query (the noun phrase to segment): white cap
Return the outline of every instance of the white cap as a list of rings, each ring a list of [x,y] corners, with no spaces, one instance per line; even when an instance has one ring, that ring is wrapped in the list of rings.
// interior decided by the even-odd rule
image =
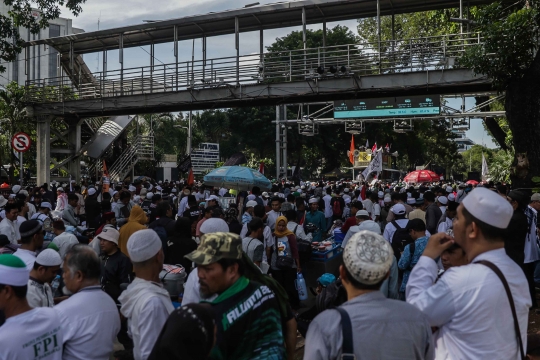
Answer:
[[[453,188],[451,186],[447,186],[446,188],[446,192],[449,193],[453,192]]]
[[[220,199],[215,195],[210,195],[209,198],[205,199],[205,201],[210,201],[215,200],[213,201],[217,201]]]
[[[253,200],[251,200],[246,203],[246,208],[253,207],[257,205],[257,202]]]
[[[453,194],[449,194],[447,198],[448,198],[448,200],[453,202],[454,200],[455,202],[455,195]]]
[[[384,192],[383,191],[379,191],[378,194],[378,198],[383,198],[384,196]]]
[[[392,264],[393,260],[393,251],[389,242],[385,240],[382,236],[367,230],[362,230],[351,237],[344,248],[343,257],[344,266],[355,280],[366,285],[373,285],[378,283],[385,279]]]
[[[118,240],[120,235],[118,230],[115,229],[111,227],[104,227],[101,232],[97,236],[98,239],[101,239],[109,241],[114,243],[118,246]]]
[[[405,206],[402,204],[395,204],[391,209],[392,212],[396,215],[404,215],[406,212]]]
[[[139,195],[135,195],[133,198],[133,200],[135,203],[139,202],[141,197]]]
[[[439,196],[437,200],[437,201],[443,205],[446,205],[448,202],[448,198],[447,198],[444,196]]]
[[[19,185],[15,185],[12,187],[12,191],[15,195],[16,194],[21,190],[21,186]]]
[[[345,188],[344,191],[346,193],[350,192],[349,191],[349,188]]]
[[[256,198],[256,196],[252,194],[251,194],[247,196],[247,200],[255,200]]]
[[[58,187],[57,190],[58,191],[64,192],[64,189],[62,187]]]
[[[43,266],[60,266],[62,262],[62,259],[60,255],[56,250],[50,249],[46,249],[42,251],[41,251],[36,258],[35,262]]]
[[[203,223],[200,228],[200,232],[204,234],[214,233],[219,232],[229,232],[229,228],[228,225],[223,219],[219,218],[210,218],[203,222]]]
[[[497,228],[503,229],[507,228],[513,215],[513,209],[509,202],[503,197],[492,191],[482,187],[473,189],[464,199],[461,203],[468,212],[477,219],[487,224]]]
[[[385,197],[384,200],[385,203],[390,203],[392,201],[390,197]]]
[[[308,203],[310,204],[314,203],[318,203],[318,202],[317,198],[313,197],[314,198],[309,199]]]
[[[94,188],[89,188],[87,192],[88,194],[88,195],[92,196],[93,195],[96,193],[96,189]]]
[[[262,195],[262,197],[266,197],[264,198],[268,197],[269,197],[269,196],[268,192],[263,192]]]
[[[152,192],[148,192],[146,196],[147,199],[150,200],[151,200],[154,195]]]
[[[142,262],[150,259],[157,254],[162,247],[162,243],[159,237],[155,231],[151,229],[146,229],[137,231],[130,236],[127,243],[127,247],[128,253],[132,262]]]
[[[365,210],[358,210],[355,215],[357,217],[364,216],[368,216],[369,218],[369,213]]]
[[[171,192],[174,193],[178,192],[177,191],[177,189],[176,188],[172,188]]]
[[[52,210],[52,205],[48,202],[41,202],[40,206],[38,207],[43,208],[50,208],[48,209]]]
[[[163,183],[160,179],[158,182],[158,184],[162,184]]]
[[[130,185],[128,188],[129,191],[131,192],[135,192],[136,190],[135,186]]]
[[[409,198],[407,198],[407,204],[412,205],[416,203],[416,199],[415,199],[411,197]]]
[[[75,180],[71,180],[70,183],[74,184],[77,182]]]
[[[163,190],[162,187],[158,185],[157,187],[156,185],[156,189],[159,191],[162,191]],[[130,187],[130,191],[134,191],[136,190],[131,190],[131,185]]]

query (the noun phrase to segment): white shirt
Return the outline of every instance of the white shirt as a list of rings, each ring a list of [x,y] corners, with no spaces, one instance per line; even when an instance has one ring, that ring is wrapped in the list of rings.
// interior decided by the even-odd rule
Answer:
[[[23,222],[27,221],[28,220],[24,217],[19,215],[18,217],[17,215],[17,221],[15,222],[15,226],[18,233],[20,234],[20,227]]]
[[[378,216],[380,217],[381,210],[381,206],[377,203],[373,203],[373,209],[371,214],[371,218],[374,219]],[[379,217],[379,221],[381,220]]]
[[[27,287],[28,288],[26,297],[29,305],[33,308],[38,307],[54,307],[54,301],[51,286],[47,283],[41,283],[31,277],[28,282]]]
[[[204,193],[196,192],[198,193],[195,193],[196,202],[197,201],[204,201],[205,199],[206,198]]]
[[[391,223],[393,222],[388,222],[384,230],[383,237],[392,244],[392,239],[394,234],[396,230],[396,227]],[[403,229],[407,226],[409,220],[407,219],[398,219],[400,220],[395,220],[398,225]]]
[[[0,359],[5,360],[27,360],[31,359],[50,360],[62,360],[63,338],[63,331],[59,318],[54,309],[41,307],[43,308],[36,308],[18,315],[11,317],[6,320],[5,324],[0,327]]]
[[[20,248],[18,249],[13,254],[13,255],[18,257],[26,264],[26,268],[30,271],[32,270],[36,259],[36,253],[32,251]]]
[[[20,240],[20,236],[16,226],[16,221],[14,222],[6,218],[4,218],[0,223],[0,234],[6,235],[12,244],[17,244],[17,241]]]
[[[439,206],[440,211],[441,209],[441,211],[443,215],[446,211],[446,206]]]
[[[362,230],[368,230],[376,233],[380,235],[381,235],[381,230],[379,225],[375,222],[371,220],[365,220],[360,223],[360,224],[353,226],[350,227],[341,245],[342,248],[346,248],[345,247],[349,239],[356,233]]]
[[[113,345],[120,328],[120,319],[117,307],[113,299],[98,286],[90,286],[82,289],[78,292],[54,307],[59,316],[64,334],[64,351],[63,360],[73,360],[77,359],[84,360],[90,359],[97,360],[108,360],[113,350]]]
[[[222,197],[226,194],[228,190],[224,188],[220,188],[219,192],[218,193],[220,197]]]
[[[79,243],[75,235],[72,234],[64,231],[64,232],[54,238],[52,242],[59,248],[59,253],[62,259],[64,259],[66,255],[67,252],[75,245]]]
[[[329,195],[327,194],[322,198],[325,204],[325,207],[324,212],[325,218],[328,218],[332,216],[333,215],[333,211],[331,206],[330,204],[332,197]]]
[[[525,254],[524,263],[529,263],[534,262],[540,259],[540,253],[537,244],[537,240],[536,242],[537,237],[536,230],[537,230],[536,221],[532,221],[532,223],[526,238],[524,249]],[[537,211],[533,208],[529,206],[529,210],[533,212],[535,218],[538,216]]]
[[[282,214],[273,210],[272,210],[267,213],[267,221],[266,219],[267,226],[269,226],[271,230],[274,230],[275,228],[277,218]]]
[[[471,264],[448,269],[435,284],[438,268],[435,261],[428,257],[422,256],[411,272],[406,289],[406,300],[428,316],[431,326],[440,328],[434,335],[435,344],[435,359],[518,359],[520,356],[509,302],[501,281],[491,269],[481,264]],[[487,260],[495,264],[505,276],[512,293],[525,350],[527,346],[527,330],[529,309],[531,302],[527,281],[521,268],[506,255],[504,248],[481,253],[472,261]]]
[[[447,216],[445,219],[445,221],[441,222],[438,227],[437,232],[445,232],[449,229],[452,229],[453,227],[453,219],[449,219]]]
[[[363,204],[364,210],[366,210],[369,214],[371,218],[373,211],[373,202],[369,199],[367,199],[362,202]]]
[[[180,201],[178,208],[178,216],[181,217],[183,216],[183,212],[186,210],[188,203],[188,196],[184,196]]]
[[[28,212],[28,218],[31,219],[33,215],[37,212],[36,207],[31,203],[26,203],[29,209]]]
[[[312,236],[310,236],[306,235],[303,226],[300,225],[293,221],[289,221],[287,224],[287,229],[293,232],[295,235],[297,239],[301,239],[305,240],[310,241],[312,240]]]

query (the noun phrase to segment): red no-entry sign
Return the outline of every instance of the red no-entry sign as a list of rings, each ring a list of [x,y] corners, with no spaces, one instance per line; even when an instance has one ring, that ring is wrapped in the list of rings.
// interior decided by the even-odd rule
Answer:
[[[29,150],[31,145],[31,140],[29,135],[23,132],[19,132],[13,136],[11,142],[12,148],[16,151],[21,152],[25,152]]]

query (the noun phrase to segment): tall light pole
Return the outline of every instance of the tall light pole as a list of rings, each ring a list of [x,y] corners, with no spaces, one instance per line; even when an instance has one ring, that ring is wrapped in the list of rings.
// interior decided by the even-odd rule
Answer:
[[[190,109],[188,121],[188,125],[187,134],[188,132],[187,141],[187,145],[186,154],[191,154],[192,127],[192,112]]]

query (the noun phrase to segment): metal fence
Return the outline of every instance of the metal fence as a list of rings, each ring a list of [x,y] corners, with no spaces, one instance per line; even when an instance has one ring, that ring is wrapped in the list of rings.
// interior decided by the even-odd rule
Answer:
[[[303,81],[307,79],[321,79],[330,77],[357,76],[456,68],[460,67],[459,61],[468,47],[482,44],[483,40],[480,33],[466,33],[402,40],[384,41],[379,43],[365,43],[323,47],[298,50],[239,56],[121,69],[94,73],[87,77],[93,81],[81,82],[78,88],[74,87],[67,76],[27,81],[27,100],[34,103],[57,102],[73,100],[168,92],[215,87],[237,86],[243,84]]]

